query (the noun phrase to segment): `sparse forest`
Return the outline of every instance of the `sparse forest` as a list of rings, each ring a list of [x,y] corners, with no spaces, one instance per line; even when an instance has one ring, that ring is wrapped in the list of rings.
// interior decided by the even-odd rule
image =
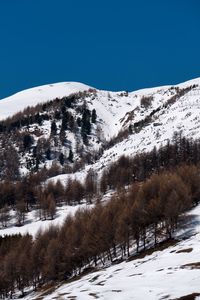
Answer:
[[[85,269],[100,264],[104,265],[108,261],[112,262],[117,258],[129,257],[131,247],[136,247],[137,252],[145,249],[149,243],[156,245],[160,240],[171,239],[174,231],[177,227],[179,215],[197,203],[200,193],[200,181],[199,168],[193,165],[182,165],[171,170],[152,175],[142,183],[135,182],[130,185],[128,189],[122,189],[114,194],[109,202],[105,204],[98,203],[93,209],[79,210],[74,217],[68,216],[62,227],[51,227],[43,233],[38,233],[34,241],[31,236],[9,236],[0,239],[0,263],[2,267],[0,273],[0,293],[2,298],[12,294],[17,286],[23,295],[25,287],[32,285],[36,288],[40,285],[52,280],[65,280],[80,273]],[[55,206],[51,204],[55,195],[53,189],[48,196],[43,196],[41,200],[42,218],[53,217]],[[78,195],[84,191],[80,188]]]
[[[95,131],[99,130],[97,126],[97,116],[95,108],[91,112],[84,99],[96,93],[94,89],[89,91],[71,95],[60,99],[56,99],[33,107],[29,107],[13,116],[0,122],[0,179],[12,181],[19,179],[21,165],[23,164],[29,173],[36,173],[50,163],[48,170],[53,171],[56,175],[69,172],[73,166],[73,171],[87,163],[90,163],[99,157],[102,150],[100,146],[95,153],[94,149],[91,152],[91,142],[96,145],[100,142]],[[73,135],[75,141],[73,146],[71,140]],[[49,130],[50,134],[46,136],[45,132]]]
[[[88,174],[83,185],[78,180],[69,180],[65,187],[58,181],[55,185],[51,182],[41,188],[39,174],[34,174],[20,182],[14,183],[7,181],[1,183],[0,192],[1,205],[0,216],[1,226],[6,227],[9,220],[9,207],[15,207],[18,226],[23,225],[27,211],[33,208],[37,208],[39,216],[43,220],[55,218],[56,207],[60,202],[70,204],[78,204],[85,198],[89,204],[96,200],[96,207],[85,210],[79,210],[74,217],[68,216],[62,227],[51,227],[43,233],[38,233],[35,239],[28,235],[24,236],[19,235],[2,237],[0,241],[0,263],[2,267],[0,273],[0,294],[2,298],[13,294],[16,287],[23,295],[25,287],[32,286],[37,287],[52,280],[62,280],[67,279],[80,273],[86,268],[92,267],[98,264],[103,265],[108,261],[112,262],[120,258],[129,257],[131,249],[135,247],[138,252],[156,244],[163,240],[172,238],[174,230],[178,227],[179,216],[198,202],[200,198],[200,189],[199,142],[189,141],[177,134],[174,144],[139,155],[133,158],[122,157],[103,172],[99,183],[92,169]],[[108,202],[102,203],[97,200],[110,189],[117,191]]]

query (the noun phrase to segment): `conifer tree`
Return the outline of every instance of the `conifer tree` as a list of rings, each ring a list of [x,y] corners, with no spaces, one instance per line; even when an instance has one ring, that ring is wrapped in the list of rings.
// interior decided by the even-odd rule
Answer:
[[[68,160],[72,163],[73,163],[73,157],[74,157],[72,149],[70,149],[69,152]]]
[[[92,115],[91,119],[92,123],[96,123],[97,116],[96,111],[94,108],[92,111]]]
[[[57,126],[55,121],[52,121],[51,126],[51,135],[56,135],[57,131]]]
[[[62,166],[64,165],[65,159],[64,154],[62,153],[60,153],[59,157],[59,161]]]

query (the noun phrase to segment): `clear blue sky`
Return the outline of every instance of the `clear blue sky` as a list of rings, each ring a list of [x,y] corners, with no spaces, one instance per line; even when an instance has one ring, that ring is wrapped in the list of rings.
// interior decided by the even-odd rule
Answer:
[[[29,87],[50,83],[64,81],[79,81],[101,89],[114,90],[134,90],[140,88],[168,84],[173,84],[200,76],[200,0],[125,0],[121,1],[115,0],[27,0],[1,0],[0,6],[0,98]]]

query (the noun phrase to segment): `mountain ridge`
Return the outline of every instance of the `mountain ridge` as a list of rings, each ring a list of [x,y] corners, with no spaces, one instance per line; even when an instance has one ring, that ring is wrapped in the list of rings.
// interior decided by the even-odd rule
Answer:
[[[43,158],[40,167],[45,166],[51,166],[53,161],[58,161],[60,152],[65,158],[65,162],[68,156],[71,148],[73,152],[75,161],[80,160],[81,150],[89,158],[93,152],[101,153],[99,158],[94,167],[101,168],[110,162],[119,158],[121,154],[128,155],[134,155],[139,152],[150,151],[155,147],[163,146],[173,139],[174,134],[178,132],[184,135],[195,139],[200,137],[199,133],[200,123],[199,113],[200,107],[200,77],[174,86],[167,86],[144,89],[133,92],[113,92],[98,90],[84,84],[73,82],[67,82],[48,85],[26,90],[0,101],[0,123],[2,130],[9,133],[7,138],[12,145],[18,145],[16,149],[23,148],[21,144],[25,135],[29,135],[32,140],[30,148],[25,149],[25,153],[20,151],[20,163],[22,172],[27,173],[27,165],[34,160],[34,149],[42,139],[48,140],[49,146],[43,151],[50,151],[47,149],[51,148],[53,153],[49,161],[44,158],[45,152],[42,153]],[[83,109],[88,115],[88,125],[91,127],[87,133],[87,141],[83,139],[83,114]],[[60,108],[63,104],[71,119],[64,131],[62,130],[63,118],[63,113]],[[16,144],[15,137],[11,132],[16,126],[22,140]],[[57,131],[53,138],[51,131],[51,126],[53,121],[56,123]],[[95,123],[91,123],[91,115],[92,111],[96,113]],[[9,118],[7,122],[1,119],[7,116]],[[36,113],[35,107],[40,103]],[[74,105],[69,107],[68,101]],[[17,111],[21,111],[20,115],[16,115]],[[27,105],[33,108],[27,109]],[[58,139],[56,144],[54,138]],[[4,124],[7,124],[6,130]]]
[[[33,106],[56,98],[60,98],[64,96],[68,96],[69,94],[84,91],[91,89],[94,89],[98,91],[106,92],[116,94],[126,92],[124,91],[119,91],[101,90],[83,83],[78,82],[74,82],[68,81],[70,82],[60,82],[47,84],[39,86],[32,87],[18,92],[11,95],[7,97],[0,99],[0,120],[10,117],[14,114],[24,109],[29,106]],[[139,94],[143,93],[146,94],[154,92],[160,90],[167,89],[171,87],[182,87],[194,84],[200,85],[200,77],[193,79],[178,84],[172,85],[168,85],[137,89],[139,90],[135,90],[128,92],[131,94]],[[11,112],[7,112],[2,115],[2,110],[5,105],[12,104],[9,102],[18,100],[26,98],[26,101],[22,103],[24,104],[18,103],[19,107],[12,111],[11,107],[8,108],[8,110],[11,109]],[[30,98],[28,102],[28,97]],[[30,99],[33,97],[35,99]]]

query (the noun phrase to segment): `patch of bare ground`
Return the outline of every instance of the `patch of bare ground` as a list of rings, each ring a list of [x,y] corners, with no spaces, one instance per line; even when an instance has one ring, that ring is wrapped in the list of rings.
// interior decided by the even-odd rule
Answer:
[[[62,296],[70,294],[70,292],[66,292],[64,293],[60,293],[57,295]]]
[[[149,249],[144,250],[141,252],[135,255],[131,256],[126,260],[129,261],[133,261],[131,260],[141,259],[147,256],[152,254],[157,251],[162,251],[172,246],[175,246],[179,241],[175,239],[168,239],[168,240],[161,242],[154,247]]]
[[[138,273],[136,274],[132,274],[127,277],[129,277],[140,276],[144,274],[142,273]]]
[[[122,290],[119,290],[115,289],[117,290],[112,290],[112,292],[116,292],[117,293],[122,292]]]
[[[95,298],[96,299],[98,299],[99,298],[96,293],[89,293],[89,296],[91,296]]]
[[[183,249],[176,251],[177,254],[182,253],[189,253],[193,251],[193,248],[185,248],[187,249]]]
[[[59,294],[51,299],[53,300],[62,300],[67,299],[64,297],[68,295],[71,294],[67,292],[65,293],[57,293]]]
[[[95,285],[97,285],[104,286],[106,281],[104,280],[99,282]]]
[[[61,285],[64,284],[72,283],[73,282],[77,281],[81,279],[85,276],[89,274],[91,274],[99,271],[101,269],[96,269],[92,267],[86,269],[81,273],[79,274],[81,275],[77,275],[73,277],[62,282]]]
[[[35,300],[42,300],[45,296],[49,296],[48,295],[53,293],[53,291],[54,293],[57,287],[58,289],[58,285],[52,283],[47,285],[46,285],[40,288],[38,291],[40,294],[38,298],[35,298]]]
[[[73,277],[73,278],[63,281],[58,284],[59,283],[53,283],[46,285],[43,286],[38,289],[37,290],[37,291],[39,295],[37,299],[35,297],[35,300],[43,300],[44,297],[48,295],[53,293],[59,287],[64,284],[66,284],[80,280],[80,279],[86,275],[91,274],[91,273],[99,271],[99,270],[96,269],[91,267],[86,269],[79,275]],[[70,293],[65,293],[68,294]]]
[[[97,275],[95,276],[88,281],[91,282],[91,283],[95,281],[99,278],[100,275]]]
[[[198,296],[200,296],[200,293],[193,293],[188,295],[186,295],[179,298],[173,299],[170,300],[196,300],[194,299]]]
[[[181,266],[181,268],[197,269],[200,269],[200,262],[195,262],[193,263],[189,263]]]
[[[116,273],[122,270],[123,269],[118,269],[113,272]]]

